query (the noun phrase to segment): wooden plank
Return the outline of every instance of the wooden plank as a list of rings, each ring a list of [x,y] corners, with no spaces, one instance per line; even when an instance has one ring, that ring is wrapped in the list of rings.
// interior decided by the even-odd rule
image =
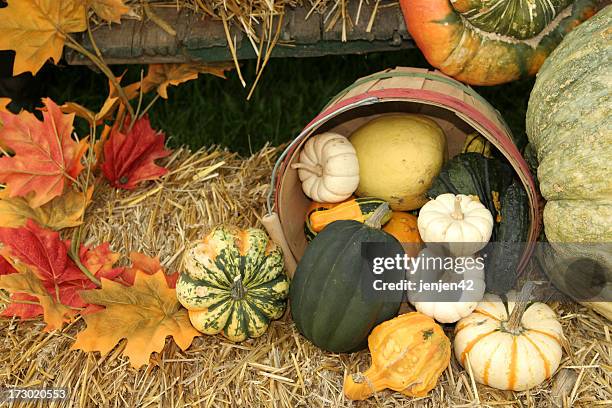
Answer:
[[[175,29],[177,35],[173,37],[152,21],[123,20],[121,25],[99,26],[94,32],[94,39],[109,64],[176,63],[198,60],[211,62],[232,60],[222,22],[185,9],[159,8],[154,12]],[[272,57],[306,57],[336,54],[348,54],[405,49],[414,46],[406,29],[398,4],[380,2],[370,33],[367,27],[374,8],[375,1],[370,1],[370,5],[363,4],[358,24],[354,24],[359,2],[351,2],[347,8],[349,20],[346,33],[347,41],[342,43],[342,24],[340,18],[332,28],[324,29],[331,21],[325,21],[322,15],[314,13],[306,20],[308,10],[303,8],[287,9],[284,16],[279,42],[272,53]],[[256,53],[251,43],[244,33],[236,27],[230,27],[230,34],[235,40],[238,59],[256,59]],[[75,65],[87,64],[88,60],[75,52],[68,50],[66,54],[67,63]],[[80,41],[90,49],[91,44],[85,35],[81,35]]]

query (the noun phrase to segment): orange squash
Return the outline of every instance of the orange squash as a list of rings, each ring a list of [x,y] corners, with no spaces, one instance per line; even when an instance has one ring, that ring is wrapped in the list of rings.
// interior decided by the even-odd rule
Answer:
[[[369,218],[380,205],[386,202],[381,199],[369,197],[361,197],[346,200],[329,207],[322,205],[310,210],[307,215],[307,221],[308,227],[315,235],[324,229],[328,225],[335,221],[342,220],[353,220],[364,223]],[[391,216],[391,209],[382,218],[381,223],[384,224],[388,222]]]
[[[429,62],[444,73],[466,83],[477,85],[495,85],[534,75],[547,57],[569,31],[597,12],[597,1],[571,1],[563,0],[537,1],[532,3],[533,9],[520,0],[399,0],[405,20],[412,37]]]
[[[364,400],[379,391],[388,388],[412,397],[419,397],[424,396],[436,386],[438,379],[450,362],[451,350],[450,341],[446,336],[442,328],[431,318],[418,312],[404,314],[383,323],[374,328],[368,339],[368,344],[372,358],[372,365],[365,373],[346,376],[344,383],[344,393],[347,398],[354,400]]]
[[[403,245],[404,249],[409,256],[413,257],[417,256],[422,247],[423,242],[418,231],[417,217],[409,213],[397,211],[393,211],[390,219],[382,229],[393,236]]]

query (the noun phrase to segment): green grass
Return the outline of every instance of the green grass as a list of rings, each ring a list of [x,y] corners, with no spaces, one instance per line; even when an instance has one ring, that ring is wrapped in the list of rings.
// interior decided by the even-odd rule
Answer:
[[[243,88],[235,72],[230,72],[226,80],[207,75],[176,87],[169,87],[169,100],[159,100],[150,111],[150,117],[154,127],[163,130],[169,137],[170,144],[175,146],[185,144],[195,148],[206,145],[219,144],[244,154],[257,150],[267,142],[277,145],[292,139],[322,108],[333,96],[360,77],[391,67],[400,66],[429,67],[418,50],[375,54],[296,59],[272,59],[250,101],[246,100],[249,89]],[[83,67],[52,68],[45,79],[44,93],[58,102],[74,100],[92,109],[99,108],[107,94],[107,82],[104,76]],[[502,113],[519,140],[524,140],[524,117],[528,98],[533,82],[529,80],[500,86],[476,89]],[[245,61],[242,70],[248,83],[254,82],[255,61]],[[141,66],[129,66],[126,83],[139,78]],[[119,74],[126,67],[115,67],[115,72]],[[79,132],[86,131],[80,127]]]

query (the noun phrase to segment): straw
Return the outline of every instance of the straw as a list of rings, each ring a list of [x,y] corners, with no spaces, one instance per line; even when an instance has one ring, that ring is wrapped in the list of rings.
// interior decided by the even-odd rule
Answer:
[[[342,396],[342,381],[345,374],[365,371],[371,362],[367,351],[343,355],[323,352],[298,333],[289,315],[273,323],[262,337],[234,344],[220,336],[199,336],[187,351],[183,353],[169,338],[163,353],[153,355],[149,366],[135,371],[121,354],[124,344],[119,345],[106,356],[69,350],[77,333],[85,327],[80,318],[58,331],[46,333],[40,320],[20,321],[0,318],[0,387],[66,387],[70,393],[68,401],[53,403],[52,407],[78,406],[83,407],[288,407],[472,407],[476,406],[491,407],[551,407],[565,400],[566,406],[588,407],[609,406],[612,401],[612,347],[609,324],[604,318],[577,304],[550,303],[560,317],[567,342],[561,367],[553,378],[527,392],[501,391],[475,383],[472,375],[458,364],[454,357],[435,388],[427,397],[412,399],[395,392],[384,391],[364,402],[354,403]],[[272,168],[281,148],[266,147],[246,159],[216,147],[191,152],[181,147],[164,162],[169,164],[170,173],[157,183],[149,183],[134,191],[115,190],[103,183],[95,193],[93,206],[87,210],[84,235],[88,243],[98,243],[109,240],[113,249],[124,254],[123,263],[129,251],[140,251],[152,256],[158,256],[168,271],[181,270],[182,251],[190,241],[202,237],[216,224],[229,223],[244,227],[261,225]],[[15,406],[26,407],[43,406],[34,402],[24,402]],[[445,330],[452,339],[452,325]]]

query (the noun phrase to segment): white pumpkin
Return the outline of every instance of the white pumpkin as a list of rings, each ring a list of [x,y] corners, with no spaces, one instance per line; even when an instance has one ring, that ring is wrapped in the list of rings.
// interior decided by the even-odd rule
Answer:
[[[466,195],[442,194],[426,203],[420,210],[417,223],[420,235],[424,242],[439,242],[448,243],[448,248],[453,256],[466,256],[474,254],[486,246],[491,237],[493,226],[493,218],[491,212],[482,204],[478,200]]]
[[[485,282],[484,261],[473,256],[453,258],[451,266],[449,258],[435,254],[431,248],[424,248],[416,259],[421,259],[418,267],[407,279],[415,282],[417,290],[408,290],[408,299],[418,311],[433,318],[440,323],[453,323],[471,314],[483,297],[486,286]],[[449,295],[460,295],[456,302],[444,298],[444,292],[440,295],[419,291],[421,281],[430,282],[440,282],[458,285],[458,289],[454,289]],[[435,261],[442,264],[442,268],[439,268]]]
[[[349,198],[355,191],[359,184],[359,165],[355,149],[346,137],[332,132],[327,132],[309,138],[305,144],[300,154],[298,163],[294,163],[291,167],[298,170],[298,175],[302,184],[302,188],[305,194],[314,201],[324,203],[337,203]]]
[[[467,367],[468,358],[475,380],[479,383],[503,390],[523,391],[542,383],[556,371],[560,363],[562,355],[561,339],[563,338],[563,331],[554,311],[542,303],[533,303],[524,312],[517,327],[511,327],[505,305],[498,296],[487,294],[471,315],[459,321],[455,329],[454,348],[455,356],[462,366]],[[516,304],[510,301],[508,307],[511,313]]]

